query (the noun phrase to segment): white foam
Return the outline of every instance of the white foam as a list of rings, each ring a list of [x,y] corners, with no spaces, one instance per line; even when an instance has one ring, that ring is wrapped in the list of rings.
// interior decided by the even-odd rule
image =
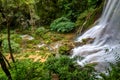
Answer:
[[[110,68],[109,64],[111,64],[109,63],[116,64],[119,60],[120,62],[120,0],[108,0],[108,1],[105,8],[104,9],[102,16],[101,16],[99,21],[97,25],[96,25],[92,28],[87,31],[81,36],[78,37],[76,42],[80,42],[83,40],[81,39],[90,38],[95,38],[94,42],[90,44],[77,47],[73,49],[73,53],[72,58],[76,56],[80,56],[85,58],[81,60],[77,60],[77,63],[82,66],[87,65],[85,64],[97,63],[97,66],[96,64],[95,69],[101,72],[103,72],[108,68]]]

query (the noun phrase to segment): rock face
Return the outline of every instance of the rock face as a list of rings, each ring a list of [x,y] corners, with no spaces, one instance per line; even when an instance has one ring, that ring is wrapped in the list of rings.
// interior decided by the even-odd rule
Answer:
[[[85,44],[81,46],[77,47],[73,49],[73,53],[72,58],[76,56],[80,56],[85,58],[83,60],[79,60],[77,61],[79,65],[83,66],[87,64],[93,63],[97,63],[97,65],[95,67],[96,70],[101,72],[105,72],[107,67],[107,69],[110,68],[110,63],[115,64],[119,61],[120,61],[120,0],[107,0],[107,3],[105,3],[105,8],[104,8],[102,16],[100,18],[99,23],[92,28],[90,29],[81,36],[77,38],[78,39],[74,42],[82,42],[84,38],[85,39],[89,39],[87,38],[94,39],[94,41],[93,41],[89,44]]]

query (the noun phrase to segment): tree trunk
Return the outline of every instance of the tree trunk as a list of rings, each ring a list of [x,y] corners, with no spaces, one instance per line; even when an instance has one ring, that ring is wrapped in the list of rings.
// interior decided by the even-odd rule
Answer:
[[[2,68],[2,69],[5,73],[8,78],[8,80],[12,80],[11,74],[10,73],[7,67],[3,56],[1,52],[1,49],[0,51],[0,64]],[[0,42],[0,50],[2,47],[1,48],[2,41],[0,41]]]
[[[10,54],[10,56],[13,62],[15,62],[12,52],[12,50],[10,40],[10,26],[8,21],[10,20],[7,20],[7,24],[8,36],[8,43]]]

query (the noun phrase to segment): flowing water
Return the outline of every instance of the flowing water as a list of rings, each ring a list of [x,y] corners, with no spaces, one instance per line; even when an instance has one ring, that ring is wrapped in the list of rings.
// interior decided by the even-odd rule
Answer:
[[[94,38],[94,41],[90,44],[83,45],[75,48],[73,49],[73,53],[72,58],[76,56],[78,56],[85,57],[81,60],[78,60],[77,62],[80,66],[84,66],[84,65],[93,63],[97,63],[97,65],[95,67],[96,70],[101,72],[105,72],[106,70],[106,69],[110,68],[110,63],[113,64],[115,64],[120,61],[120,0],[106,0],[106,2],[105,6],[103,10],[102,16],[101,16],[97,25],[96,25],[92,28],[87,31],[82,35],[77,38],[76,42],[82,42],[83,39],[90,38]]]

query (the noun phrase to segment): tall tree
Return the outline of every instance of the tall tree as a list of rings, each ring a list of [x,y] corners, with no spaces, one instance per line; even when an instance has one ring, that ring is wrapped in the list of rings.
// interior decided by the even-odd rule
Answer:
[[[10,27],[9,22],[9,18],[7,18],[7,25],[8,37],[8,44],[9,48],[10,56],[13,62],[15,62],[12,51],[12,49],[10,41]]]
[[[2,69],[5,73],[8,78],[8,80],[12,80],[11,74],[10,73],[5,62],[5,59],[3,58],[5,58],[2,54],[2,50],[1,52],[2,46],[1,47],[2,43],[2,40],[0,40],[0,64],[2,68]]]

